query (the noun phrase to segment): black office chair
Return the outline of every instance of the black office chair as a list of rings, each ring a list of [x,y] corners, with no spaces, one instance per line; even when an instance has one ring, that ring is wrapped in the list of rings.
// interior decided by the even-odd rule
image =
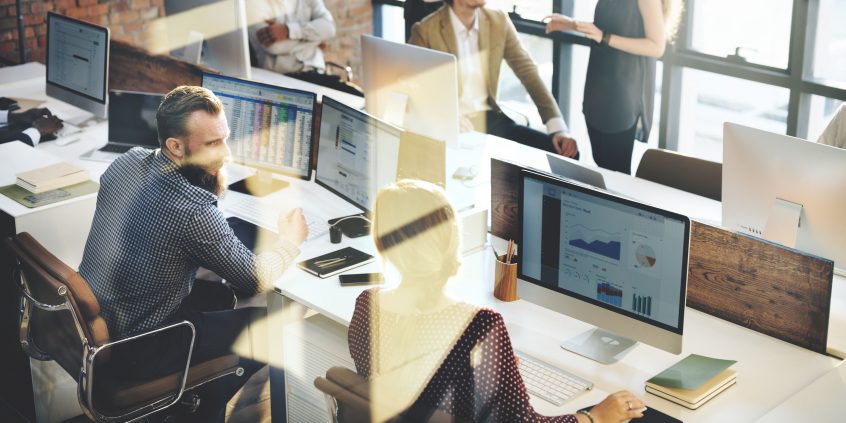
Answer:
[[[16,263],[14,278],[18,284],[22,296],[20,306],[20,340],[22,349],[32,358],[43,361],[54,360],[78,383],[78,400],[87,417],[98,422],[115,422],[132,421],[165,409],[179,402],[185,392],[218,378],[233,374],[241,377],[245,371],[238,365],[239,357],[233,353],[189,366],[195,333],[193,323],[183,321],[120,340],[111,340],[97,300],[84,278],[53,255],[26,232],[4,239],[5,248],[15,257]],[[113,354],[115,347],[122,344],[140,342],[159,333],[186,330],[190,341],[184,352],[185,369],[162,376],[151,376],[149,380],[130,382],[125,381],[115,371],[131,364],[121,362],[117,354]],[[154,365],[158,357],[149,357],[149,364]],[[194,406],[199,403],[191,399]]]
[[[712,199],[721,201],[722,175],[722,164],[663,149],[649,149],[644,154],[638,166],[635,177],[644,179]]]

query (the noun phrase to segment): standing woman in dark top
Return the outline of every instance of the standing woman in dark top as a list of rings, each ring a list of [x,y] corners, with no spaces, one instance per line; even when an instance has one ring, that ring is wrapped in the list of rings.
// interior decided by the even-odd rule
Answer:
[[[599,0],[594,13],[594,22],[579,22],[562,15],[548,16],[547,31],[573,30],[584,33],[586,37],[594,41],[589,58],[584,94],[583,109],[595,162],[601,167],[631,174],[631,160],[634,140],[647,142],[652,123],[656,72],[656,59],[662,56],[668,39],[674,35],[681,9],[681,0]]]

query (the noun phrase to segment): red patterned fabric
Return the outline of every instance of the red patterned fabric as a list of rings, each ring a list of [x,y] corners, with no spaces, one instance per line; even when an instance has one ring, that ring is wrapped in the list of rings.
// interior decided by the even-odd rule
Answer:
[[[504,322],[501,315],[492,310],[483,308],[477,310],[475,315],[444,361],[437,370],[412,407],[423,409],[440,409],[461,420],[468,421],[503,422],[578,422],[573,415],[549,417],[536,414],[529,402],[529,397],[523,383]],[[371,378],[371,336],[375,332],[370,326],[371,319],[378,311],[375,304],[376,290],[363,291],[357,300],[348,335],[350,351],[358,372],[362,377]],[[419,345],[405,346],[405,350],[427,350],[427,342],[435,342],[425,333],[428,326],[434,334],[434,327],[438,322],[456,315],[454,306],[427,315],[419,327],[420,333],[414,335]],[[475,349],[479,349],[476,356],[481,358],[473,367],[471,353]]]

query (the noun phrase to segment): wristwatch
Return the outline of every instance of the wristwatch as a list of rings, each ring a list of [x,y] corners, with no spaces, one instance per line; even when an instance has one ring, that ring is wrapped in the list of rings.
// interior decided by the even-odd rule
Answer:
[[[603,35],[600,44],[603,45],[609,45],[611,35],[613,35],[610,32],[606,31],[607,32],[603,32]]]

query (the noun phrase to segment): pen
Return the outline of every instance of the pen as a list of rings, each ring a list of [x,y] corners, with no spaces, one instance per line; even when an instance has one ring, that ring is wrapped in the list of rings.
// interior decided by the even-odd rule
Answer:
[[[328,259],[316,261],[314,263],[316,266],[322,268],[335,265],[342,263],[346,261],[348,257],[346,256],[342,256],[344,257],[339,257]]]

